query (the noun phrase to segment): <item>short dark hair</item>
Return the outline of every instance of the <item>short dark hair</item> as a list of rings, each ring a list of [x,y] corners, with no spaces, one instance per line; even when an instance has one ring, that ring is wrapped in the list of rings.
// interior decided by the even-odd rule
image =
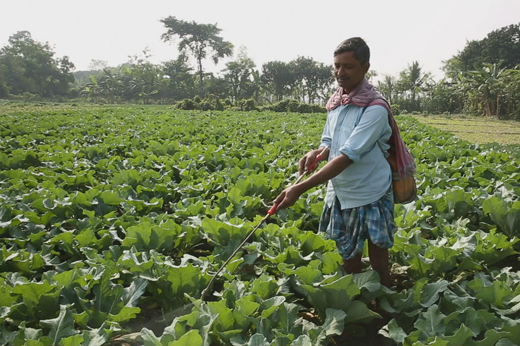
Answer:
[[[354,37],[345,40],[340,43],[337,47],[334,52],[334,57],[342,53],[350,51],[354,52],[354,57],[362,64],[369,62],[370,58],[370,50],[367,44],[362,38],[358,37]]]

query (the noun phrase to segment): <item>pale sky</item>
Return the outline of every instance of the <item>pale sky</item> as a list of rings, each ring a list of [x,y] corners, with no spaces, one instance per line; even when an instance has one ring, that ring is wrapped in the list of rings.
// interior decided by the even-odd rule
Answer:
[[[28,30],[36,41],[51,43],[58,57],[67,55],[76,67],[76,71],[87,70],[92,59],[107,61],[109,66],[116,66],[128,61],[128,56],[139,54],[147,47],[152,55],[151,62],[158,63],[177,58],[178,53],[176,45],[163,42],[160,37],[166,30],[160,19],[173,16],[186,21],[216,24],[222,29],[221,36],[235,46],[235,54],[242,45],[259,69],[263,63],[276,60],[288,62],[300,56],[311,57],[317,61],[332,65],[332,51],[344,39],[355,36],[363,37],[371,49],[371,68],[381,75],[387,74],[396,76],[413,61],[418,61],[425,71],[442,78],[442,61],[450,58],[464,48],[467,40],[481,40],[491,31],[520,22],[520,0],[352,0],[336,1],[329,0],[307,1],[261,0],[256,2],[241,0],[151,0],[145,1],[95,0],[84,1],[70,0],[0,0],[0,47],[6,46],[9,37],[18,31]],[[219,72],[229,58],[216,67],[208,60],[203,65],[208,71]]]

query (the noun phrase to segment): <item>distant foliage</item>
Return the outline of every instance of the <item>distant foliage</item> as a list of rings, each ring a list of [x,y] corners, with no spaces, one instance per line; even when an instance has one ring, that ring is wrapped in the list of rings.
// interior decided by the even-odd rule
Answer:
[[[240,110],[247,111],[255,111],[259,110],[256,103],[254,99],[244,99],[246,100],[242,100],[239,102],[239,106]]]
[[[215,24],[201,24],[169,17],[161,20],[166,30],[162,37],[165,42],[174,41],[179,51],[178,58],[155,65],[149,59],[151,54],[146,48],[141,55],[130,56],[128,61],[116,67],[110,67],[101,61],[93,61],[90,71],[79,71],[72,75],[74,66],[67,57],[56,58],[51,45],[34,41],[29,32],[23,31],[10,36],[8,44],[0,49],[0,98],[34,101],[52,100],[57,101],[78,100],[101,104],[173,104],[180,109],[218,111],[224,110],[293,112],[306,113],[324,112],[323,106],[336,87],[331,66],[316,61],[311,57],[300,56],[290,61],[268,61],[258,67],[242,46],[232,59],[233,45],[220,37],[221,29]],[[439,80],[434,79],[431,72],[425,70],[418,61],[412,61],[396,76],[385,75],[371,69],[366,77],[392,105],[398,106],[394,113],[464,114],[520,120],[520,23],[493,30],[482,40],[469,41],[455,56],[443,62],[444,77]],[[225,67],[219,74],[203,70],[209,58],[215,63],[226,58]]]
[[[185,110],[199,110],[208,111],[213,110],[218,111],[222,111],[225,109],[224,105],[218,97],[214,95],[210,94],[206,98],[202,99],[198,96],[196,96],[192,99],[185,99],[175,104],[175,108]]]
[[[513,119],[520,120],[520,23],[501,28],[490,33],[483,39],[468,42],[461,52],[445,62],[444,69],[447,77],[442,81],[444,85],[440,88],[436,85],[430,93],[435,102],[428,104],[441,112],[462,112],[477,115],[495,117],[499,119]]]
[[[296,100],[292,99],[286,99],[279,102],[275,103],[271,105],[265,106],[262,108],[265,110],[277,112],[288,112],[309,113],[316,113],[325,112],[325,107],[319,105],[313,104],[300,103]]]
[[[9,37],[8,44],[0,49],[0,96],[4,97],[9,94],[21,96],[25,93],[37,95],[40,97],[54,97],[57,95],[66,95],[74,78],[71,72],[74,68],[74,64],[69,60],[67,56],[60,58],[55,57],[55,53],[49,43],[41,43],[34,40],[29,31],[21,31]]]
[[[209,94],[206,98],[202,99],[197,96],[192,99],[185,99],[176,103],[174,106],[177,109],[187,110],[220,111],[226,110],[241,111],[264,111],[306,113],[325,113],[325,107],[319,105],[303,103],[297,101],[293,99],[288,99],[265,106],[259,106],[254,99],[243,99],[234,104],[228,99],[222,101],[217,96]]]
[[[460,61],[463,70],[473,70],[480,67],[485,63],[492,64],[497,63],[501,63],[502,67],[509,69],[515,68],[520,62],[520,23],[518,24],[510,25],[491,32],[483,40],[477,40],[469,41],[461,52],[454,57]]]
[[[391,109],[392,113],[394,116],[399,115],[401,114],[400,110],[400,106],[397,104],[391,104]]]
[[[9,89],[6,83],[6,81],[2,70],[0,68],[0,97],[7,97],[9,94]]]
[[[193,110],[197,109],[196,105],[194,101],[190,99],[184,99],[176,104],[175,107],[178,109],[189,110]]]
[[[178,19],[175,17],[171,16],[161,20],[167,30],[161,37],[165,42],[172,41],[176,39],[180,41],[178,47],[180,54],[190,54],[196,59],[198,68],[199,91],[202,96],[204,89],[204,75],[202,61],[207,57],[209,53],[212,53],[211,58],[216,65],[219,60],[233,54],[233,44],[223,39],[220,35],[221,29],[215,24],[201,24],[194,21],[189,22]]]

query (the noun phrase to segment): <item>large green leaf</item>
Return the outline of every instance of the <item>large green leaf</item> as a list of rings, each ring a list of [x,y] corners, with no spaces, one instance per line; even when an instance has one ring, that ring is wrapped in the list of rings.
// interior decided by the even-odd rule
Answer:
[[[21,296],[25,305],[30,310],[37,306],[40,301],[41,296],[54,290],[55,288],[47,282],[43,282],[39,283],[31,283],[20,285],[13,287],[12,292],[13,294],[17,294]]]
[[[235,321],[236,325],[244,330],[247,326],[248,322],[248,318],[252,318],[251,317],[259,308],[260,304],[256,302],[249,300],[248,297],[244,297],[235,302],[235,307],[233,310],[233,314]]]
[[[351,304],[354,297],[360,294],[360,289],[353,281],[352,275],[348,275],[335,280],[332,278],[323,280],[322,282],[311,285],[306,285],[297,283],[297,287],[305,293],[309,301],[318,312],[322,315],[324,315],[327,308],[336,309],[346,311]]]
[[[225,222],[218,221],[213,219],[206,218],[202,220],[202,229],[209,239],[216,244],[220,246],[224,247],[234,239],[241,241],[245,238],[246,231],[242,225],[235,225]]]
[[[276,296],[265,300],[260,304],[259,310],[261,313],[261,317],[265,318],[269,318],[286,300],[286,298],[282,296]]]
[[[491,265],[509,256],[518,253],[514,250],[514,246],[520,239],[516,238],[510,239],[505,234],[491,230],[488,234],[481,231],[477,233],[478,244],[474,254],[474,258],[484,261],[487,265]]]
[[[208,302],[208,308],[212,315],[218,316],[214,323],[215,330],[222,332],[233,329],[235,320],[234,315],[232,310],[226,306],[226,301],[221,300],[217,302]]]
[[[103,275],[99,284],[95,285],[92,290],[95,296],[93,303],[96,311],[109,313],[113,314],[117,314],[123,308],[124,304],[123,299],[125,292],[124,287],[121,285],[112,283],[111,279],[112,275],[109,271],[105,271]]]
[[[468,286],[476,292],[476,297],[484,302],[489,305],[493,305],[503,309],[505,302],[509,301],[512,297],[512,291],[507,288],[506,284],[501,281],[495,281],[489,285],[484,284],[481,279],[477,278],[470,282]]]
[[[137,316],[141,311],[141,309],[137,307],[133,307],[125,306],[121,308],[117,314],[109,314],[108,319],[108,320],[121,323],[122,322],[126,322],[137,317]]]
[[[253,335],[252,335],[247,344],[247,346],[269,346],[270,344],[264,335],[258,333]]]
[[[206,281],[202,277],[201,269],[190,264],[185,266],[171,267],[167,268],[166,272],[162,279],[159,282],[165,291],[161,291],[160,294],[164,295],[164,299],[179,303],[178,302],[184,299],[184,295],[187,294],[194,296],[205,288]]]
[[[61,339],[59,343],[59,346],[80,346],[84,345],[84,338],[82,335],[78,334],[71,336]]]
[[[272,320],[275,334],[282,336],[286,336],[290,338],[290,339],[294,339],[299,336],[302,332],[302,325],[298,314],[300,307],[299,305],[287,303],[283,303],[276,311],[271,318],[271,322]]]
[[[213,325],[215,321],[218,317],[218,315],[214,315],[206,313],[202,313],[197,319],[193,325],[193,330],[198,329],[199,333],[198,333],[202,338],[204,346],[210,346],[212,342],[212,339],[210,334],[213,329]]]
[[[119,195],[113,192],[109,191],[103,191],[99,196],[99,197],[105,204],[110,205],[118,205],[122,202],[124,201]]]
[[[125,238],[122,244],[124,248],[130,248],[134,245],[138,251],[145,251],[154,249],[158,251],[171,250],[175,248],[176,242],[176,238],[180,233],[181,227],[172,221],[159,226],[149,222],[143,222],[135,226],[132,226],[127,229]]]
[[[508,339],[514,342],[515,342],[520,339],[520,327],[519,329],[520,324],[520,320],[516,319],[516,320],[505,318],[502,319],[505,320],[504,326],[502,327],[502,331],[506,331],[511,333],[508,337]]]
[[[345,322],[350,323],[358,323],[360,322],[367,323],[371,321],[376,318],[382,318],[379,314],[369,309],[366,304],[360,301],[354,300],[349,306],[346,310],[346,315]]]
[[[504,338],[506,338],[511,335],[510,334],[509,332],[503,331],[499,331],[492,329],[486,331],[483,339],[478,340],[468,341],[467,344],[469,346],[479,346],[496,345],[497,342]]]
[[[5,345],[11,345],[15,346],[20,345],[25,345],[29,343],[36,343],[43,338],[46,338],[42,334],[42,329],[37,329],[31,328],[26,326],[26,321],[22,321],[18,327],[18,332],[17,332],[11,334],[5,331],[0,329],[1,332],[6,332],[8,338],[12,338],[11,342],[6,342]],[[52,345],[52,341],[48,343]]]
[[[290,346],[314,346],[317,344],[314,344],[309,336],[305,335],[301,335],[293,341]]]
[[[444,280],[441,280],[434,283],[429,283],[424,285],[421,294],[421,299],[420,303],[422,307],[429,308],[433,304],[437,302],[441,294],[446,290],[448,286],[448,282]]]
[[[520,201],[509,204],[500,198],[495,196],[493,196],[482,203],[483,213],[489,214],[492,220],[498,225],[502,232],[510,236],[520,236]]]
[[[137,306],[137,302],[140,297],[145,293],[146,288],[148,284],[148,281],[141,278],[139,278],[133,281],[132,281],[129,287],[125,289],[125,293],[123,297],[123,301],[127,307],[133,307]]]
[[[507,338],[502,338],[504,339],[500,339],[495,345],[496,346],[516,346],[519,344]]]
[[[393,340],[398,343],[403,343],[403,342],[408,335],[398,324],[396,320],[396,319],[393,318],[388,324],[378,331],[380,332],[378,333],[388,338]]]
[[[144,342],[143,346],[163,346],[163,343],[162,343],[160,338],[157,337],[153,331],[148,329],[149,328],[143,328],[140,333],[140,337],[143,341]]]
[[[320,332],[316,338],[312,341],[316,344],[314,345],[322,344],[325,340],[327,336],[336,335],[340,335],[343,331],[345,323],[344,322],[348,314],[343,311],[334,309],[326,309],[326,317],[323,325],[319,327]]]
[[[361,290],[365,290],[372,293],[377,291],[381,289],[381,286],[379,276],[375,271],[367,271],[362,273],[353,275],[353,281]]]
[[[168,346],[201,346],[205,345],[203,341],[203,339],[199,334],[197,330],[190,330],[180,338],[177,340],[169,343]]]
[[[437,305],[431,305],[426,312],[420,314],[417,320],[413,325],[424,334],[426,339],[430,337],[434,337],[438,335],[444,335],[445,330],[445,326],[443,322],[446,316],[440,312]]]
[[[461,324],[459,329],[456,331],[454,335],[446,336],[445,337],[445,338],[448,342],[448,346],[453,346],[466,345],[468,340],[473,337],[473,333],[472,330],[467,327],[463,324]]]
[[[301,266],[303,267],[298,267],[295,271],[294,269],[294,274],[301,280],[303,284],[308,285],[312,285],[319,280],[321,281],[323,279],[323,275],[321,271],[317,269],[312,268],[305,266]]]
[[[74,324],[74,320],[72,316],[72,312],[69,306],[61,306],[60,311],[58,317],[53,319],[41,320],[40,323],[44,326],[50,329],[48,336],[52,339],[52,345],[58,346],[61,339],[68,337],[75,334]]]
[[[251,285],[251,291],[257,295],[264,300],[275,296],[279,288],[279,286],[277,282],[272,276],[263,274],[258,278],[253,281]]]
[[[322,270],[324,275],[329,275],[335,273],[341,268],[343,264],[343,260],[340,254],[336,252],[325,252],[322,256]]]
[[[412,346],[448,346],[449,344],[450,343],[446,340],[444,340],[436,336],[430,341],[432,342],[429,341],[425,343],[421,342],[423,341],[418,341],[413,343]]]

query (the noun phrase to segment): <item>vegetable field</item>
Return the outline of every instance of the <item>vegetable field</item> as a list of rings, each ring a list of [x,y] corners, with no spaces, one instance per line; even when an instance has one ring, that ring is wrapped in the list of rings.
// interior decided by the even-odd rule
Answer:
[[[392,288],[383,288],[367,262],[362,274],[345,275],[334,243],[316,232],[325,194],[321,187],[307,192],[295,206],[268,219],[218,277],[206,301],[200,301],[201,293],[217,270],[249,232],[266,214],[275,195],[297,178],[297,162],[303,153],[318,145],[325,114],[214,112],[193,112],[154,107],[5,107],[0,110],[0,345],[145,345],[149,346],[246,345],[268,346],[365,345],[507,346],[520,344],[520,146],[474,145],[423,125],[411,118],[397,117],[403,136],[418,164],[419,200],[407,205],[396,205],[397,234],[391,252]]]

